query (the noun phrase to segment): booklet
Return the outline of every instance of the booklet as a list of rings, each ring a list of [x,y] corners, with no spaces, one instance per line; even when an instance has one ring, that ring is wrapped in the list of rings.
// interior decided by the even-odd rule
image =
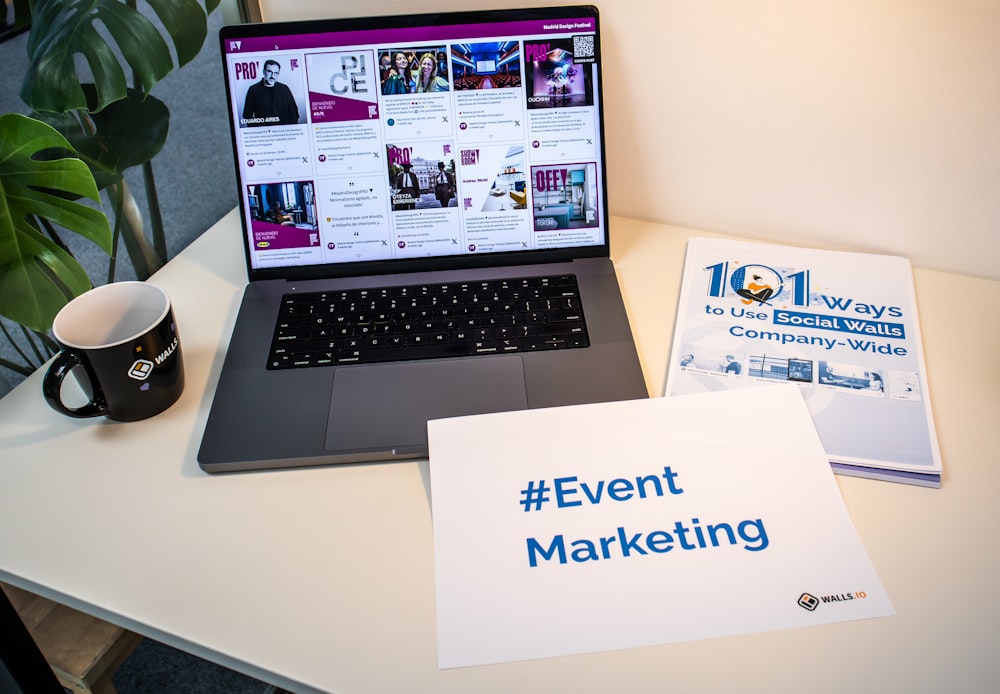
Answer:
[[[911,265],[902,257],[819,250],[710,238],[692,238],[688,245],[665,389],[667,396],[745,388],[778,382],[795,384],[803,395],[833,469],[836,473],[935,487],[940,487],[942,465],[931,412]],[[780,437],[786,424],[765,411],[747,413]]]
[[[448,668],[648,646],[890,616],[895,612],[849,515],[800,393],[788,384],[757,389],[510,412],[437,420],[428,422],[439,668]],[[782,437],[757,422],[758,407],[784,423],[787,429]]]

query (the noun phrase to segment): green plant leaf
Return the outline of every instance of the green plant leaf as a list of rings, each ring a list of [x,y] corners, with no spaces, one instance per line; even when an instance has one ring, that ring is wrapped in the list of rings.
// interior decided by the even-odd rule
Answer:
[[[130,70],[146,93],[175,67],[170,46],[157,26],[139,11],[118,0],[37,0],[34,4],[31,29],[27,47],[30,64],[21,89],[21,99],[34,110],[60,112],[88,108],[88,100],[80,84],[92,80],[81,78],[77,71],[76,55],[82,55],[89,67],[97,92],[96,110],[100,111],[109,104],[126,96],[129,79],[118,56]],[[160,21],[176,52],[178,66],[184,65],[196,56],[207,34],[207,13],[196,0],[146,0]],[[205,0],[210,12],[218,4],[218,0]]]
[[[70,254],[38,230],[31,220],[39,217],[85,237],[110,254],[112,236],[107,217],[100,211],[74,200],[81,197],[99,201],[99,193],[86,163],[71,156],[52,157],[57,152],[72,153],[69,143],[52,126],[19,114],[0,115],[0,314],[31,329],[43,332],[50,328],[55,315],[68,299],[89,289],[91,284],[86,272]]]
[[[80,157],[89,167],[99,190],[104,190],[108,187],[120,183],[123,177],[120,172],[108,172],[95,161],[91,161],[87,156],[80,154],[79,147],[87,149],[89,145],[85,143],[94,138],[93,134],[84,128],[81,118],[88,118],[84,111],[75,111],[64,113],[40,112],[31,113],[31,117],[46,123],[54,128],[67,139]]]
[[[90,120],[90,127],[85,128],[80,119],[74,114],[37,113],[35,117],[55,127],[70,143],[82,159],[90,166],[100,189],[118,182],[126,169],[143,164],[151,160],[159,153],[166,141],[169,128],[170,113],[166,105],[157,98],[129,89],[125,98],[111,104],[103,110],[82,117]],[[96,88],[92,84],[82,85],[87,98],[96,104]]]

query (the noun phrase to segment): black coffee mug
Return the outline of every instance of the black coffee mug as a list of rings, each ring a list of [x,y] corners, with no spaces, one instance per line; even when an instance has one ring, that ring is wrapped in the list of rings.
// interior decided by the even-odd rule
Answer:
[[[169,298],[161,288],[144,282],[118,282],[97,287],[73,299],[56,316],[51,330],[63,349],[50,365],[43,379],[43,395],[51,407],[66,415],[80,418],[102,416],[118,421],[134,421],[144,419],[164,411],[179,398],[185,385],[179,338]],[[65,404],[61,392],[64,379],[72,371],[76,375],[84,392],[90,394],[90,401],[76,409]]]

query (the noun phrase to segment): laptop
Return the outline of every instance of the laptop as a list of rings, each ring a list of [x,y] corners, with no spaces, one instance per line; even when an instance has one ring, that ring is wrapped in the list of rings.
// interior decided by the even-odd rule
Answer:
[[[428,419],[648,397],[610,254],[598,11],[582,6],[228,26],[220,31],[249,281],[243,296],[198,453],[199,465],[209,473],[426,458]]]

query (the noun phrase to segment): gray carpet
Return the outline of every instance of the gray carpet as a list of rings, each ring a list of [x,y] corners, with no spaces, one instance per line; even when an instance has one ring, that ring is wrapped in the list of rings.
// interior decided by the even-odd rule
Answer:
[[[152,93],[166,103],[171,112],[170,132],[164,150],[152,161],[167,235],[169,255],[173,257],[238,203],[229,129],[225,115],[222,69],[217,42],[217,32],[223,21],[218,11],[210,19],[209,37],[198,58],[155,86]],[[120,694],[262,694],[272,690],[267,684],[205,661],[146,638],[112,678]],[[21,34],[0,43],[0,113],[28,113],[28,109],[19,98],[20,83],[28,64],[26,53],[27,34]],[[105,283],[109,258],[87,242],[74,241],[69,245],[96,285]],[[132,172],[126,178],[143,211],[146,204],[140,172]],[[23,379],[7,369],[0,369],[0,397]],[[133,279],[135,275],[127,261],[119,263],[118,280]],[[17,360],[18,356],[0,335],[0,356]]]
[[[272,687],[242,674],[213,665],[181,651],[145,638],[113,676],[113,682],[119,694],[264,694],[275,691]]]

